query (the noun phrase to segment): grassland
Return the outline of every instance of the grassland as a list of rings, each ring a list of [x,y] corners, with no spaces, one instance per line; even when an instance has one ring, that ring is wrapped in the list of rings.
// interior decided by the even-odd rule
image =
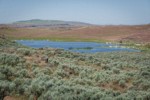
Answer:
[[[100,42],[104,42],[108,41],[110,42],[127,41],[139,43],[150,43],[150,25],[136,25],[134,26],[88,26],[82,27],[66,28],[60,27],[56,28],[32,28],[34,27],[26,28],[19,28],[3,26],[0,27],[0,34],[3,34],[11,38],[12,39],[45,39],[59,41],[89,41]]]
[[[62,50],[63,49],[47,48],[34,49],[32,48],[24,47],[12,41],[5,37],[0,37],[0,100],[62,100],[122,100],[150,100],[150,52],[117,52],[107,53],[85,54],[80,54]],[[11,29],[12,32],[17,30]]]

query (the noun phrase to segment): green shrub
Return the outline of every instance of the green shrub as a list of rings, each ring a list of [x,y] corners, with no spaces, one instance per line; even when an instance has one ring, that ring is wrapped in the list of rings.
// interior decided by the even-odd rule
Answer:
[[[121,80],[120,79],[119,84],[121,87],[125,87],[126,85],[126,81],[125,80]]]
[[[10,80],[10,77],[13,77],[15,73],[15,72],[13,68],[11,68],[11,66],[4,65],[2,66],[1,64],[0,69],[0,73],[2,74],[1,78],[3,75],[3,78],[7,78],[5,79]]]
[[[143,70],[145,71],[141,71],[140,75],[145,78],[149,78],[150,76],[150,70]]]
[[[3,100],[4,97],[9,95],[9,94],[15,90],[15,84],[12,83],[8,81],[0,81],[0,100]]]
[[[59,61],[52,59],[48,59],[48,64],[49,66],[47,67],[57,67],[59,65]]]
[[[29,98],[29,100],[34,100],[35,99],[34,95],[30,95]]]
[[[1,54],[0,55],[0,64],[4,64],[11,65],[13,66],[18,64],[20,61],[20,60],[19,56],[18,56],[14,54],[11,54],[3,53]]]
[[[32,81],[29,89],[30,89],[31,93],[32,94],[37,97],[40,97],[45,89],[44,81],[41,81],[40,78],[39,79],[35,79]]]
[[[6,78],[5,74],[1,73],[1,69],[0,72],[0,80],[5,80]]]
[[[113,72],[116,74],[119,74],[120,72],[120,70],[116,68],[113,68]]]
[[[16,87],[20,86],[24,81],[22,80],[24,79],[16,78],[15,79],[13,82],[16,84]]]
[[[18,53],[20,53],[26,56],[28,56],[32,54],[33,52],[33,50],[26,48],[19,48],[17,49]]]
[[[22,78],[30,76],[28,75],[28,71],[26,69],[23,69],[19,70],[16,74],[17,76]]]

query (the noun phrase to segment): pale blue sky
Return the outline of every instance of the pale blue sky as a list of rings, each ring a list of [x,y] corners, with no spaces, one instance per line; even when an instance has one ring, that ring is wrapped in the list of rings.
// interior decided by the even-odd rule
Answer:
[[[150,23],[150,0],[0,0],[0,23],[8,23],[21,20],[38,19],[60,20],[77,21],[85,22],[95,24],[106,25],[113,24],[117,25],[118,24],[130,24],[128,25],[137,24],[145,24]]]

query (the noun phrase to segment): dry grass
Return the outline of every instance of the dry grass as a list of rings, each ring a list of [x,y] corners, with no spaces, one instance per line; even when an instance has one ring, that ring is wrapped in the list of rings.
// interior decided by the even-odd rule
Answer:
[[[69,30],[67,29],[62,30],[55,28],[57,29],[43,28],[17,28],[1,27],[0,30],[0,34],[4,34],[12,38],[17,39],[47,39],[54,40],[71,41],[113,41],[126,40],[130,40],[138,42],[150,42],[150,25],[141,25],[137,26],[92,26],[77,28],[73,28]]]

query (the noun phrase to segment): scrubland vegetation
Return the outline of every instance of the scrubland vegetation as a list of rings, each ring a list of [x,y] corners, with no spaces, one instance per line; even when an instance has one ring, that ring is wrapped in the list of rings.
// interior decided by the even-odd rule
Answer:
[[[116,52],[106,53],[86,54],[82,54],[65,51],[61,49],[47,48],[34,49],[21,46],[20,45],[6,39],[0,38],[0,100],[2,100],[9,96],[17,100],[113,100],[150,100],[150,52]]]

